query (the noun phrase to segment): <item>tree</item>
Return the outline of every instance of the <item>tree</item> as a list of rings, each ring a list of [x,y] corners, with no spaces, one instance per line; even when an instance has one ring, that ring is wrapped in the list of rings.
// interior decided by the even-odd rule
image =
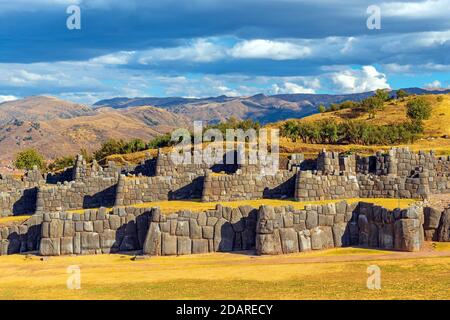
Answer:
[[[397,99],[403,99],[408,96],[408,94],[405,90],[401,89],[396,91],[396,95]]]
[[[98,150],[94,152],[94,157],[98,162],[107,156],[115,154],[119,154],[123,152],[122,151],[126,143],[122,140],[109,139],[109,140],[102,144],[101,148]]]
[[[323,113],[327,111],[326,107],[322,104],[320,104],[318,108],[318,111],[321,113]]]
[[[375,97],[379,98],[382,102],[389,100],[389,91],[386,89],[377,89],[375,93]]]
[[[37,150],[30,148],[31,149],[26,149],[18,153],[15,160],[14,164],[16,168],[21,169],[29,170],[33,169],[34,166],[37,166],[40,170],[44,170],[45,168],[45,162],[44,158]]]
[[[418,121],[421,122],[421,121],[429,119],[431,115],[432,109],[431,105],[428,101],[423,98],[415,98],[407,103],[407,116],[414,121]]]
[[[364,99],[361,103],[361,105],[363,109],[369,113],[369,118],[374,118],[375,116],[375,111],[383,108],[384,104],[383,100],[380,97],[374,96]]]

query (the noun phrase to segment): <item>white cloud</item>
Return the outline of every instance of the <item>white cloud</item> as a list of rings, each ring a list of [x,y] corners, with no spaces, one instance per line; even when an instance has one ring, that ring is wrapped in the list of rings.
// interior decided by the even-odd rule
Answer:
[[[337,91],[341,91],[343,93],[354,93],[372,91],[378,89],[389,89],[390,87],[388,83],[385,74],[378,72],[375,67],[371,66],[364,66],[359,70],[344,70],[335,73],[331,75],[332,82],[337,86]]]
[[[96,57],[90,60],[90,62],[99,64],[114,65],[123,65],[128,64],[131,60],[135,53],[135,51],[121,51],[119,52]]]
[[[272,85],[272,92],[275,94],[302,94],[300,93],[314,94],[315,90],[310,88],[306,88],[300,85],[294,83],[288,82],[283,83],[281,86],[277,84]]]
[[[425,88],[432,89],[437,89],[442,87],[442,85],[440,81],[436,80],[432,81],[432,82],[425,85]]]
[[[257,39],[255,40],[246,40],[239,43],[229,50],[230,55],[235,58],[250,58],[265,59],[280,60],[301,59],[311,54],[311,49],[306,46],[296,44],[291,42],[266,40],[262,39]]]
[[[140,52],[139,55],[138,62],[142,64],[151,64],[151,62],[184,60],[196,62],[212,62],[224,58],[225,56],[224,48],[205,39],[198,39],[186,46],[182,46],[170,48],[160,48],[152,49]]]
[[[10,95],[0,95],[0,103],[11,101],[13,101],[19,99],[18,97]]]
[[[394,17],[417,18],[427,18],[448,16],[448,10],[450,7],[450,0],[425,0],[427,1],[413,2],[393,2],[385,3],[381,4],[381,15],[388,17]]]

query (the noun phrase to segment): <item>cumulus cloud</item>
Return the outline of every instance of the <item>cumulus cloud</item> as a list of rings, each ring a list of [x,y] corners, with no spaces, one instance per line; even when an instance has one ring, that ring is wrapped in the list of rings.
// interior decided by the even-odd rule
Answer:
[[[198,39],[185,46],[181,46],[170,48],[157,48],[140,52],[138,60],[140,64],[151,64],[152,62],[163,61],[167,61],[186,60],[196,62],[210,62],[222,59],[225,55],[224,49],[222,47],[211,42],[206,39]]]
[[[378,89],[390,89],[390,86],[387,81],[386,75],[377,71],[375,67],[371,66],[364,66],[359,70],[344,70],[335,73],[331,75],[331,79],[336,86],[336,89],[344,93],[354,93],[372,91]]]
[[[267,59],[278,60],[301,59],[311,54],[311,49],[307,47],[290,42],[284,41],[276,41],[261,39],[256,39],[254,40],[246,40],[237,44],[229,51],[231,56],[235,58],[247,58]]]
[[[440,81],[436,80],[435,80],[430,83],[425,84],[425,88],[432,89],[437,89],[442,87],[442,85]]]
[[[129,63],[133,57],[135,53],[135,51],[120,51],[122,52],[113,53],[105,55],[104,55],[90,59],[90,62],[94,63],[110,65],[125,65]]]
[[[448,8],[450,8],[450,0],[425,0],[427,1],[410,2],[412,1],[402,2],[393,2],[385,3],[381,4],[381,11],[383,16],[393,17],[415,18],[413,19],[421,18],[419,19],[448,16]]]
[[[294,83],[288,82],[286,82],[281,85],[277,84],[272,85],[272,90],[273,94],[314,94],[315,90],[310,88],[306,88],[300,85]]]
[[[0,95],[0,103],[11,101],[13,101],[19,99],[18,97],[10,95]]]

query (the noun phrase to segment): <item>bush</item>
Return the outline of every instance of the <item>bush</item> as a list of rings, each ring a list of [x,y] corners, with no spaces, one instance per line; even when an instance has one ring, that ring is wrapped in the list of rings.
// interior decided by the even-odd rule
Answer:
[[[322,104],[320,106],[319,104],[318,111],[321,113],[323,113],[327,111],[326,107]]]
[[[376,115],[375,114],[376,110],[380,110],[383,109],[384,105],[384,100],[381,98],[376,96],[372,96],[365,99],[361,102],[361,106],[365,111],[369,113],[369,117],[372,118]]]
[[[445,99],[444,98],[442,95],[438,95],[440,96],[437,96],[436,100],[438,101],[436,102],[441,102]]]
[[[407,116],[414,121],[421,121],[429,119],[431,115],[432,109],[431,104],[426,100],[422,98],[415,98],[415,99],[408,102],[407,105]]]
[[[94,152],[94,158],[98,161],[99,161],[106,157],[110,155],[117,154],[121,154],[125,146],[125,142],[122,140],[109,139],[109,140],[102,144],[101,148]]]
[[[377,89],[375,92],[375,97],[379,99],[384,102],[384,101],[388,101],[390,99],[389,92],[387,89]]]
[[[34,166],[37,166],[40,170],[44,170],[45,168],[45,162],[44,157],[36,150],[31,148],[22,151],[17,154],[14,164],[16,168],[20,169],[29,170],[33,169]]]
[[[166,147],[172,145],[173,143],[171,140],[171,136],[170,134],[166,134],[164,135],[158,136],[149,142],[147,146],[148,149],[154,149]]]
[[[400,124],[379,126],[370,124],[364,121],[360,121],[356,120],[339,123],[334,120],[324,120],[306,123],[299,121],[292,120],[284,123],[280,129],[281,135],[289,138],[296,142],[299,139],[305,143],[330,144],[335,144],[386,145],[391,144],[413,142],[423,130],[421,124],[407,122]]]
[[[70,156],[64,156],[66,157],[61,157],[56,159],[49,165],[49,169],[52,171],[58,171],[69,167],[73,167],[75,164],[75,158]]]
[[[402,99],[408,96],[408,94],[405,90],[401,89],[396,91],[396,95],[397,99]]]

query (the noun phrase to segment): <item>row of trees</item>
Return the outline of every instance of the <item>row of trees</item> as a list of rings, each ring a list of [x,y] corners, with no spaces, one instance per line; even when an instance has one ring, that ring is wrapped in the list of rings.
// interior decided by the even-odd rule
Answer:
[[[355,110],[358,109],[368,113],[370,118],[374,118],[376,110],[382,110],[384,107],[384,102],[395,98],[390,96],[389,91],[384,89],[377,89],[374,95],[362,100],[361,102],[349,101],[345,101],[341,103],[332,103],[328,108],[321,104],[318,109],[320,113],[336,111],[344,109],[351,109]],[[402,89],[396,91],[395,99],[403,99],[408,95],[406,91]]]
[[[430,118],[432,110],[431,104],[423,98],[416,98],[407,102],[407,115],[410,120],[400,124],[384,125],[377,125],[368,123],[364,121],[352,120],[341,122],[331,119],[322,120],[314,122],[306,122],[295,120],[288,121],[283,124],[281,128],[281,135],[289,138],[295,141],[300,140],[306,143],[335,144],[352,144],[371,145],[378,144],[383,145],[413,142],[423,131],[423,121]]]
[[[343,122],[338,122],[335,120],[330,119],[313,122],[303,122],[294,120],[285,122],[281,128],[280,132],[282,136],[287,137],[295,141],[300,140],[305,143],[320,144],[348,144],[371,145],[384,145],[414,142],[423,129],[419,123],[409,122],[393,125],[382,125],[382,126],[370,124],[364,121],[354,120]]]

